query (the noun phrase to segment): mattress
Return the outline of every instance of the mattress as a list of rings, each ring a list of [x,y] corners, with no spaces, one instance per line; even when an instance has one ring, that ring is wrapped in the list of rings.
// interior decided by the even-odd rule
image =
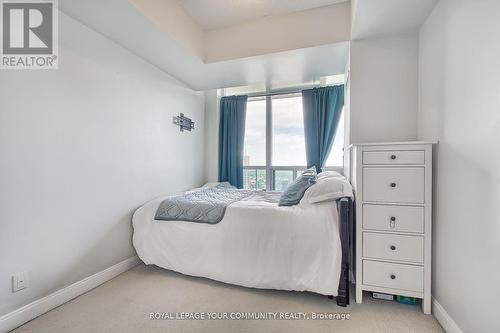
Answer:
[[[138,209],[133,216],[133,243],[138,255],[144,263],[154,265],[192,276],[203,277],[231,284],[257,288],[316,292],[320,294],[337,296],[341,265],[341,246],[339,234],[339,218],[335,202],[308,204],[303,203],[289,207],[279,207],[271,195],[264,196],[257,193],[227,207],[224,218],[217,224],[204,224],[182,221],[159,221],[154,219],[156,211],[165,197],[158,198],[147,203]]]

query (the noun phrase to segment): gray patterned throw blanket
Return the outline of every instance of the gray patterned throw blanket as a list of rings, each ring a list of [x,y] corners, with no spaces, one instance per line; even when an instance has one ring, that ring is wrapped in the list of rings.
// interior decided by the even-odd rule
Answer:
[[[203,223],[215,224],[221,221],[224,216],[227,206],[232,203],[243,199],[251,195],[254,191],[244,190],[240,190],[226,183],[222,183],[214,187],[203,188],[180,195],[170,197],[161,202],[155,216],[155,220],[170,221],[185,221]]]

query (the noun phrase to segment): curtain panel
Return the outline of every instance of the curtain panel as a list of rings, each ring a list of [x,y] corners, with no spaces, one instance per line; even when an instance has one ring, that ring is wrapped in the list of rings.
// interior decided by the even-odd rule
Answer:
[[[238,188],[243,188],[243,154],[245,127],[246,109],[248,96],[231,96],[227,97],[222,97],[220,101],[219,139],[219,181],[223,182],[227,181],[232,185]]]
[[[315,166],[318,172],[320,172],[326,161],[330,152],[338,125],[344,102],[344,85],[332,86],[309,89],[302,91],[303,101],[304,129],[305,137],[307,168]]]

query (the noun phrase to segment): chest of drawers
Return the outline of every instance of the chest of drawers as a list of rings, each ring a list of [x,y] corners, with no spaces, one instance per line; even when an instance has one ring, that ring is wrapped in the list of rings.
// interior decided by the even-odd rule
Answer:
[[[364,290],[413,297],[422,299],[423,312],[429,314],[431,310],[431,279],[432,183],[432,142],[400,142],[396,143],[375,143],[352,145],[352,160],[350,174],[356,197],[356,302],[361,303]]]

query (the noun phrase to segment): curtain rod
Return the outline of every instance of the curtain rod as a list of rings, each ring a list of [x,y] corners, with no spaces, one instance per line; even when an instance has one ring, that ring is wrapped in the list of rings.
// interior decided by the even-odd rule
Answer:
[[[303,90],[311,89],[316,88],[322,86],[314,85],[308,85],[310,86],[306,86],[298,88],[293,88],[290,90],[280,90],[272,92],[252,93],[247,94],[248,98],[260,97],[264,97],[280,95],[295,94],[302,93]],[[323,87],[341,85],[343,84],[333,84],[331,85],[327,85]]]
[[[274,92],[264,93],[252,93],[246,95],[250,98],[257,97],[265,97],[278,95],[282,95],[293,94],[302,93],[302,89],[297,89],[295,90],[291,90]]]

